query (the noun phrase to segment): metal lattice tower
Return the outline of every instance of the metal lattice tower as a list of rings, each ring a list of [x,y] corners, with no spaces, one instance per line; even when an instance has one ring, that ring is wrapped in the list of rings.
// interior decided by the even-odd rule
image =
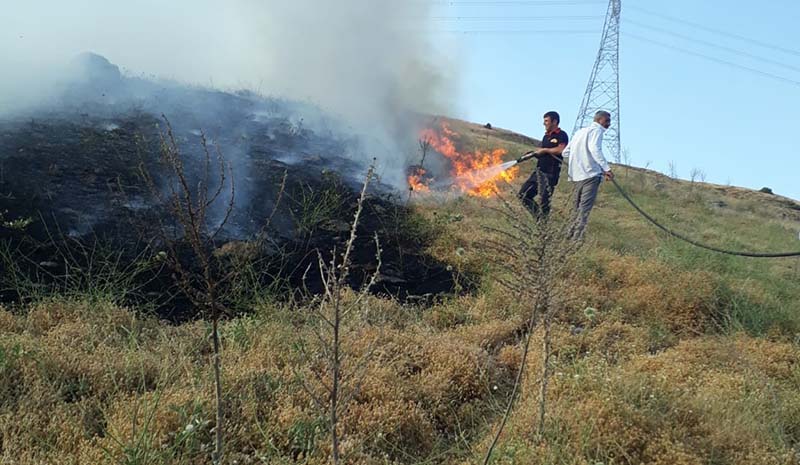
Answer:
[[[593,120],[595,112],[599,110],[605,110],[612,114],[612,125],[606,132],[604,136],[604,150],[607,156],[611,156],[615,162],[620,163],[620,116],[619,93],[619,47],[621,4],[621,0],[609,0],[603,33],[597,57],[584,96],[573,133],[579,129],[588,126]]]

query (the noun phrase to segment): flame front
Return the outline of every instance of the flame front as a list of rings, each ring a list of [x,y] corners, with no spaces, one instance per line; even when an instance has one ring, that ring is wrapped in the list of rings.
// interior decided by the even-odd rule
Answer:
[[[415,167],[408,177],[408,184],[411,190],[415,192],[430,192],[429,181],[431,180],[426,178],[427,171],[421,167]]]
[[[503,157],[507,153],[505,149],[495,149],[490,151],[460,152],[456,146],[455,140],[458,135],[443,121],[439,129],[424,129],[421,134],[421,139],[429,144],[431,148],[449,160],[452,168],[450,173],[453,181],[453,186],[461,191],[470,195],[482,197],[491,197],[497,194],[500,190],[497,183],[501,181],[509,182],[515,178],[519,170],[518,166],[504,171],[500,166],[504,162]],[[408,181],[412,189],[426,192],[430,190],[428,185],[420,182],[422,178],[411,174]]]

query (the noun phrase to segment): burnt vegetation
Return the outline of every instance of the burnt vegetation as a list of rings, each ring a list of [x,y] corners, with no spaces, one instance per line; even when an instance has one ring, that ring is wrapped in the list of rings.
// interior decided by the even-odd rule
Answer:
[[[51,291],[93,292],[75,279],[106,280],[121,303],[153,304],[162,316],[176,321],[193,317],[188,301],[178,296],[166,269],[159,264],[159,253],[165,250],[151,226],[166,221],[168,207],[150,195],[152,186],[165,193],[170,187],[164,165],[158,162],[161,120],[147,113],[128,113],[109,120],[55,115],[33,120],[4,122],[0,131],[0,150],[2,167],[0,209],[8,219],[30,218],[25,228],[3,228],[3,255],[11,273],[4,277],[2,299],[10,303]],[[357,167],[348,159],[335,154],[342,148],[333,143],[325,157],[308,153],[321,143],[308,129],[291,136],[292,128],[284,119],[276,119],[249,136],[247,153],[232,157],[226,154],[229,164],[244,164],[247,168],[233,167],[226,182],[233,181],[239,191],[229,213],[220,200],[209,205],[205,227],[211,228],[229,216],[211,242],[215,255],[228,257],[231,264],[246,262],[252,269],[249,276],[260,289],[270,289],[278,299],[301,297],[293,291],[305,285],[313,294],[322,291],[322,282],[314,276],[301,281],[308,265],[316,262],[315,250],[328,250],[345,240],[358,198]],[[375,183],[368,194],[360,227],[363,231],[354,250],[350,284],[357,287],[374,266],[374,257],[364,246],[376,232],[394,246],[386,250],[386,266],[373,291],[394,297],[430,300],[455,288],[454,277],[437,261],[424,253],[437,227],[420,220],[389,188]],[[206,170],[202,138],[180,124],[174,130],[174,150],[180,154],[188,188],[195,191]],[[175,249],[189,262],[193,261],[189,244],[181,234]],[[290,163],[279,160],[281,151],[297,150],[298,161]],[[224,139],[214,139],[214,147],[229,147],[234,152],[242,148]],[[218,174],[220,167],[212,159],[211,174]],[[178,224],[164,224],[172,230],[181,230]],[[308,144],[304,149],[291,147],[302,143]],[[243,292],[242,282],[234,286]]]

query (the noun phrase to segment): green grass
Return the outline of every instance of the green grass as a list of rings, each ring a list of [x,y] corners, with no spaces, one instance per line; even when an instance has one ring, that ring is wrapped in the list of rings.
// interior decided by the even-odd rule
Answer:
[[[742,329],[756,335],[763,335],[772,328],[792,335],[800,331],[800,279],[797,258],[767,259],[736,257],[703,250],[663,234],[636,214],[611,185],[605,185],[602,194],[605,198],[593,215],[591,226],[597,245],[620,252],[658,260],[686,271],[705,271],[717,276],[720,287],[719,301],[727,308],[730,328]],[[636,173],[646,179],[644,183],[628,183],[635,186],[631,191],[637,203],[646,211],[672,229],[708,244],[733,250],[761,252],[776,252],[800,250],[795,231],[779,214],[780,210],[766,198],[761,199],[762,207],[757,207],[759,201],[731,199],[701,185],[692,186],[685,182],[666,181],[669,187],[659,190],[654,188],[657,178],[646,173]],[[721,201],[727,204],[722,208],[712,208],[712,203]]]

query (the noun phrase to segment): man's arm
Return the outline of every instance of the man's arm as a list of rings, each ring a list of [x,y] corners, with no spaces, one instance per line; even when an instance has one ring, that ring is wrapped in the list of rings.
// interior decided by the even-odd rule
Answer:
[[[571,149],[571,145],[567,144],[561,153],[562,157],[566,158],[569,157]]]
[[[561,155],[568,144],[562,143],[556,147],[550,148],[539,148],[536,152],[542,155]]]
[[[596,129],[590,137],[589,149],[590,155],[600,166],[603,171],[604,177],[609,180],[613,179],[614,175],[603,153],[602,147],[603,141],[603,136],[604,132]]]
[[[568,138],[565,132],[561,132],[556,136],[558,143],[556,147],[546,148],[540,148],[537,152],[542,155],[551,155],[555,157],[562,155],[564,150],[568,144]]]

